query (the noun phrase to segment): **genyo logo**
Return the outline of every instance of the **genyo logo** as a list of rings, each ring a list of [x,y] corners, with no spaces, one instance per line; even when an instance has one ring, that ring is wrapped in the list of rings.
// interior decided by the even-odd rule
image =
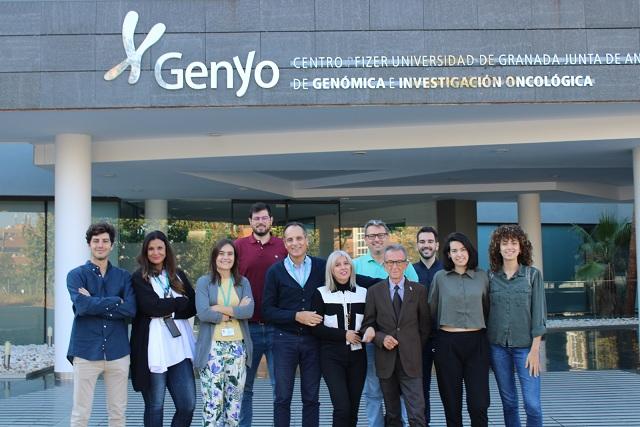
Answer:
[[[246,94],[252,75],[254,80],[259,87],[266,89],[273,88],[279,81],[279,67],[272,61],[266,60],[258,62],[253,69],[253,63],[255,56],[255,50],[249,52],[243,64],[238,56],[233,57],[233,64],[227,61],[211,62],[209,68],[205,63],[197,61],[189,63],[185,68],[172,68],[168,70],[170,75],[174,76],[171,82],[167,82],[162,75],[162,68],[167,61],[182,58],[182,52],[169,52],[162,55],[158,58],[154,66],[154,77],[159,86],[168,90],[176,90],[183,89],[185,84],[192,89],[199,90],[208,88],[217,89],[218,85],[218,71],[222,70],[226,71],[226,88],[234,89],[234,75],[237,71],[241,83],[236,92],[236,97],[241,97]],[[127,58],[105,73],[104,80],[111,81],[118,77],[126,68],[130,66],[129,84],[135,84],[140,76],[140,65],[143,54],[162,37],[166,30],[166,26],[162,23],[155,24],[137,49],[135,48],[134,39],[135,28],[138,21],[138,13],[134,11],[129,11],[124,18],[122,30],[123,44]],[[263,73],[265,68],[271,68],[271,80],[264,82]]]
[[[160,39],[166,30],[166,26],[162,23],[155,24],[151,29],[139,47],[135,50],[134,38],[134,34],[138,19],[138,13],[134,11],[129,11],[125,16],[122,29],[122,35],[123,43],[127,58],[106,72],[104,76],[105,80],[110,81],[116,79],[129,65],[131,68],[128,81],[131,84],[136,84],[140,76],[141,67],[140,67],[142,55],[147,50]]]

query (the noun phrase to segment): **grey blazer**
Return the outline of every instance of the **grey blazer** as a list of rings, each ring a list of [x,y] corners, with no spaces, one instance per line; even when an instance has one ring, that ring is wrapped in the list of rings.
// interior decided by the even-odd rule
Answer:
[[[219,282],[212,283],[210,274],[198,278],[196,285],[196,314],[200,321],[200,327],[196,347],[195,361],[194,362],[195,367],[201,369],[205,367],[208,360],[208,355],[210,351],[212,338],[216,325],[222,321],[222,314],[211,310],[210,307],[217,304],[218,298]],[[247,354],[246,365],[251,366],[253,348],[247,320],[252,317],[254,309],[254,302],[249,281],[243,276],[240,283],[233,286],[236,292],[239,300],[246,296],[250,297],[251,301],[248,305],[233,307],[234,317],[239,321]]]

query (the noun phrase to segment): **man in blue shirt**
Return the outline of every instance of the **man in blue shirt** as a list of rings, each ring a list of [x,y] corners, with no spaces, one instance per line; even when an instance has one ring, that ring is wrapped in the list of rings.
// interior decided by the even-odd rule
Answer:
[[[127,404],[127,389],[130,351],[126,319],[135,316],[136,303],[129,273],[112,265],[108,258],[113,248],[115,233],[114,227],[106,222],[90,225],[86,233],[86,238],[91,254],[90,260],[85,264],[70,271],[67,277],[67,286],[72,302],[75,314],[67,356],[73,367],[74,393],[70,427],[87,426],[91,413],[94,390],[98,375],[103,374],[107,397],[107,407],[110,427],[125,427],[125,412]]]
[[[386,279],[388,274],[384,266],[384,258],[385,250],[389,244],[390,230],[382,220],[371,219],[364,226],[365,241],[369,250],[367,254],[354,259],[356,274],[382,279]],[[380,382],[377,376],[374,362],[375,350],[374,344],[370,343],[365,346],[367,354],[367,375],[364,388],[364,396],[366,403],[366,413],[369,427],[383,427],[384,421],[382,410],[383,395],[380,386]],[[404,276],[411,281],[418,282],[418,275],[410,263],[404,272]],[[403,422],[407,425],[406,407],[402,401]]]
[[[443,263],[437,257],[439,246],[437,231],[432,227],[426,226],[417,231],[416,238],[417,249],[420,255],[420,260],[413,264],[419,278],[419,282],[425,286],[428,294],[433,277],[436,272],[443,269]],[[423,349],[422,355],[423,359],[423,381],[425,405],[425,416],[427,427],[430,422],[430,389],[434,350],[433,343],[433,335],[427,341]]]
[[[389,244],[390,231],[386,224],[381,220],[373,219],[367,222],[364,227],[364,235],[368,250],[367,254],[361,256],[354,259],[354,263],[357,274],[363,275],[374,278],[385,279],[389,276],[384,267],[384,253],[386,248]],[[418,276],[413,266],[410,263],[404,273],[408,280],[418,282]]]
[[[324,320],[322,316],[311,310],[311,303],[317,288],[325,284],[325,260],[307,255],[309,243],[306,231],[301,223],[292,222],[285,225],[283,232],[284,244],[288,254],[285,259],[272,265],[267,272],[262,306],[264,319],[274,326],[273,349],[275,382],[274,423],[275,427],[288,427],[290,423],[290,408],[296,371],[296,367],[300,366],[300,378],[301,396],[303,404],[302,419],[302,427],[317,427],[319,423],[319,389],[321,373],[320,367],[319,344],[316,337],[311,334],[311,328]]]

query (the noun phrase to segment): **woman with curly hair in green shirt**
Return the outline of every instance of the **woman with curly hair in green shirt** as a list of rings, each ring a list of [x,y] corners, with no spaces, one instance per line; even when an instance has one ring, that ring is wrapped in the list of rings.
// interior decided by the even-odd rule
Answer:
[[[493,232],[489,247],[489,255],[491,266],[490,277],[490,305],[488,327],[488,336],[490,344],[492,368],[494,372],[502,402],[505,423],[507,427],[517,427],[521,426],[518,409],[518,396],[515,383],[515,375],[518,375],[527,416],[527,427],[539,426],[543,425],[540,397],[540,360],[539,347],[546,330],[546,306],[543,280],[541,272],[532,265],[532,246],[524,231],[517,225],[502,225]]]

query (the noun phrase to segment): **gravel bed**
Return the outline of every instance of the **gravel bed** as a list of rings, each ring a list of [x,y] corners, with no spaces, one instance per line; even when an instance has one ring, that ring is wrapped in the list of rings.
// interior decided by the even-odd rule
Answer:
[[[8,371],[4,365],[4,354],[5,350],[4,345],[0,344],[0,376],[21,375],[25,375],[32,372],[47,368],[53,367],[55,358],[54,347],[49,347],[45,344],[39,345],[16,345],[11,347],[11,353],[10,368]]]
[[[638,326],[638,318],[574,318],[552,319],[547,319],[547,329],[560,329],[583,328],[608,327],[627,326]]]

